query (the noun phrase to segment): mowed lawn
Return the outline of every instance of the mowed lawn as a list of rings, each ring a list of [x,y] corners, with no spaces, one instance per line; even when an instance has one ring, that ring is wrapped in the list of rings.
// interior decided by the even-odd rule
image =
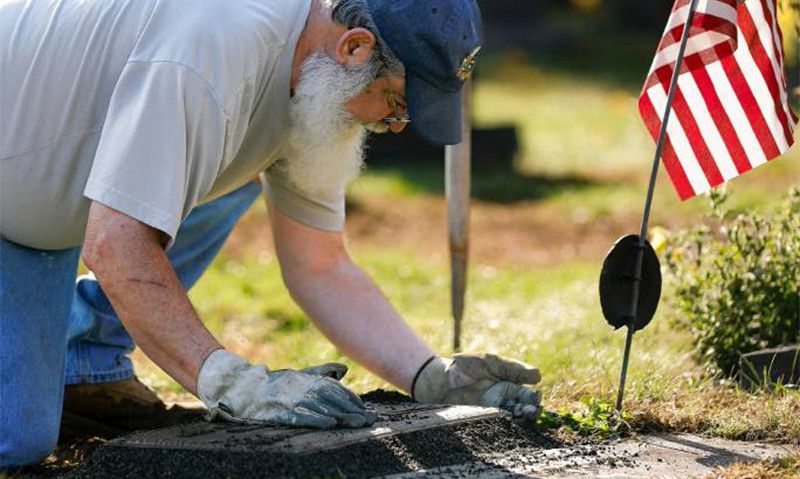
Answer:
[[[580,410],[582,396],[614,401],[625,331],[612,331],[601,315],[596,283],[604,252],[619,235],[636,232],[654,145],[639,120],[636,105],[638,88],[557,69],[541,68],[514,53],[491,56],[475,87],[474,116],[479,125],[516,123],[522,147],[514,174],[477,173],[472,187],[483,194],[473,205],[473,259],[470,272],[464,334],[465,351],[491,351],[535,364],[543,371],[542,389],[546,408]],[[443,199],[440,192],[443,175],[437,165],[427,168],[409,163],[369,170],[350,190],[351,216],[347,235],[353,257],[368,271],[411,326],[442,354],[450,353],[452,326],[449,309],[449,276]],[[344,382],[358,392],[391,387],[341,355],[313,326],[285,292],[268,234],[266,209],[260,201],[250,211],[214,264],[189,294],[203,320],[228,348],[273,368],[300,367],[327,361],[342,361],[352,368]],[[685,430],[738,438],[767,439],[797,442],[800,437],[800,392],[789,390],[753,395],[739,391],[716,378],[706,377],[693,359],[690,337],[672,325],[664,302],[651,326],[635,337],[628,386],[626,409],[633,414],[635,428]],[[772,210],[792,185],[800,184],[800,153],[796,148],[787,155],[731,183],[729,190],[734,207]],[[662,169],[653,211],[653,224],[670,230],[705,221],[706,201],[700,198],[681,203]],[[169,398],[181,398],[180,388],[138,352],[135,358],[140,376]]]

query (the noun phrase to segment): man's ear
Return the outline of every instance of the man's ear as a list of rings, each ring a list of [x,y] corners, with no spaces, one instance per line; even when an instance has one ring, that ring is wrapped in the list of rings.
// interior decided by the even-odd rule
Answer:
[[[339,39],[335,47],[335,57],[338,62],[346,66],[354,66],[363,64],[370,58],[375,47],[376,39],[372,32],[364,28],[359,27],[346,31]]]

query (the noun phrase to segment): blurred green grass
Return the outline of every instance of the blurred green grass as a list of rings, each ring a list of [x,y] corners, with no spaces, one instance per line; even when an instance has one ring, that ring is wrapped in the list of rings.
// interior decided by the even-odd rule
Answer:
[[[601,317],[596,289],[596,264],[573,263],[551,268],[524,269],[483,266],[473,269],[469,279],[469,298],[464,327],[465,350],[498,352],[537,364],[545,374],[544,385],[548,388],[574,387],[576,378],[590,375],[594,386],[602,386],[595,393],[604,394],[614,390],[615,372],[624,335],[613,333]],[[255,261],[221,255],[189,295],[211,331],[232,349],[276,367],[298,366],[333,360],[343,361],[352,367],[349,384],[361,391],[389,386],[345,358],[318,333],[284,290],[276,260],[269,258]],[[445,262],[433,262],[406,252],[375,250],[358,252],[356,259],[383,289],[390,300],[406,319],[435,349],[445,352],[449,349],[452,328],[449,316],[449,273]],[[687,352],[683,333],[671,331],[664,322],[656,319],[653,326],[637,337],[638,351],[647,353],[638,356],[632,382],[646,381],[653,366],[668,358],[672,373],[679,373],[688,363],[674,360]]]

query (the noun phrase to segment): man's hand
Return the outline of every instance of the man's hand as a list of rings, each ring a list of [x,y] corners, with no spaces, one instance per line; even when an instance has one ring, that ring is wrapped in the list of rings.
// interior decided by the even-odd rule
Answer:
[[[524,386],[538,383],[542,379],[538,369],[522,362],[504,359],[492,354],[478,355],[461,354],[448,358],[436,357],[422,367],[412,388],[412,395],[418,402],[472,405],[478,405],[503,408],[511,412],[514,416],[528,420],[534,420],[539,413],[540,393]]]
[[[367,410],[360,399],[330,375],[343,376],[347,367],[331,363],[300,371],[290,370],[269,371],[265,366],[250,365],[243,358],[219,348],[204,361],[198,379],[198,394],[209,410],[209,419],[219,417],[226,420],[237,422],[265,423],[298,427],[329,428],[340,426],[355,428],[371,425],[376,419],[376,414]]]

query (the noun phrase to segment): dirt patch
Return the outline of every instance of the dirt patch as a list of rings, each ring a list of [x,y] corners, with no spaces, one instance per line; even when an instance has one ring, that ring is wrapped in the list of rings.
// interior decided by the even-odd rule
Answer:
[[[378,389],[361,395],[360,396],[363,401],[385,404],[385,405],[406,404],[411,404],[415,401],[409,396],[396,391],[389,391],[382,389]]]
[[[639,220],[637,215],[623,212],[612,212],[600,219],[589,219],[584,210],[577,210],[567,217],[558,209],[533,201],[525,201],[508,204],[474,201],[471,207],[471,238],[470,253],[473,264],[500,266],[549,266],[577,260],[599,261],[617,238],[632,232]],[[391,247],[437,261],[443,261],[449,256],[445,199],[429,195],[399,198],[378,196],[363,197],[349,209],[345,232],[348,243],[354,251]],[[268,220],[262,206],[256,205],[238,224],[225,246],[225,252],[234,257],[274,255]]]
[[[56,450],[40,463],[35,465],[15,470],[5,471],[9,479],[42,479],[61,478],[73,471],[86,461],[89,456],[100,446],[105,443],[105,439],[94,437],[85,437],[83,438],[73,438],[68,441],[59,444]],[[0,478],[5,478],[4,471],[0,470]]]

